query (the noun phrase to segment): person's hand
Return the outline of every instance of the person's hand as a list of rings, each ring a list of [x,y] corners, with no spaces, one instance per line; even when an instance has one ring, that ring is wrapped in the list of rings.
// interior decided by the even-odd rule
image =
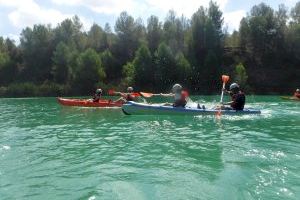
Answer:
[[[226,93],[229,92],[224,88],[221,90]]]

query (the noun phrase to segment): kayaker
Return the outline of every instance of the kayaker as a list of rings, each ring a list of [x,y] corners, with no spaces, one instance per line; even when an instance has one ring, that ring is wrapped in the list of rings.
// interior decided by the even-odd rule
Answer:
[[[294,98],[295,97],[299,99],[300,99],[300,90],[298,89],[297,88],[294,94]]]
[[[101,99],[102,95],[102,89],[98,88],[95,93],[92,99],[93,102],[97,102]]]
[[[187,91],[183,90],[183,87],[179,84],[174,84],[172,88],[172,92],[168,94],[162,94],[162,93],[159,95],[166,97],[174,97],[174,100],[173,107],[185,107],[185,106],[187,103],[188,96],[189,96]],[[171,104],[167,104],[165,105],[169,105]]]
[[[230,86],[230,90],[228,92],[225,88],[224,91],[225,92],[231,95],[231,101],[223,104],[223,106],[229,105],[231,107],[222,107],[222,109],[228,109],[239,110],[243,110],[244,108],[246,98],[244,93],[240,90],[240,86],[236,83],[232,83]]]
[[[118,95],[122,97],[115,101],[116,102],[121,102],[126,103],[128,101],[136,101],[136,97],[137,96],[133,95],[133,87],[128,87],[127,89],[127,93],[117,92],[113,93],[116,95]]]

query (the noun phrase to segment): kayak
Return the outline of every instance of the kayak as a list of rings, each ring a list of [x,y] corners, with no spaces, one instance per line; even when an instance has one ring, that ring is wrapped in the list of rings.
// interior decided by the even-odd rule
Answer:
[[[131,102],[132,101],[128,102],[122,106],[122,111],[127,115],[190,115],[194,116],[201,115],[214,115],[218,114],[225,115],[246,115],[261,114],[261,110],[247,109],[242,110],[244,111],[228,110],[208,109],[187,107],[183,108],[181,107],[165,106],[161,104],[150,104]]]
[[[300,99],[296,97],[293,97],[281,96],[281,99],[288,100],[296,101],[300,101]]]
[[[88,99],[70,99],[62,98],[58,97],[57,100],[61,105],[68,106],[86,107],[121,107],[122,105],[122,103],[120,102],[113,102],[112,100],[108,100],[102,99],[97,102],[94,102]]]

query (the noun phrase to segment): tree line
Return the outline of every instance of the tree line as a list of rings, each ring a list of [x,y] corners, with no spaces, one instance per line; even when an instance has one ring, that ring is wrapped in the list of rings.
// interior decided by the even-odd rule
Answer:
[[[82,95],[91,94],[96,87],[123,89],[130,85],[135,87],[137,91],[160,91],[169,90],[173,83],[182,83],[191,93],[200,94],[212,94],[218,92],[221,84],[220,79],[221,74],[229,74],[233,81],[238,81],[247,92],[266,94],[292,92],[295,87],[299,87],[300,61],[300,1],[289,11],[285,5],[279,5],[277,11],[264,3],[253,6],[249,13],[241,20],[239,29],[230,34],[226,29],[222,12],[217,4],[211,0],[207,8],[201,6],[189,19],[184,16],[177,16],[174,11],[170,10],[163,22],[157,16],[150,16],[145,24],[140,18],[135,19],[126,12],[122,12],[115,23],[114,31],[108,23],[103,27],[93,24],[89,31],[83,31],[82,24],[77,16],[65,20],[53,28],[49,25],[39,24],[23,29],[20,36],[20,44],[16,45],[11,39],[0,37],[0,96],[25,96],[40,95],[44,96],[59,95]]]

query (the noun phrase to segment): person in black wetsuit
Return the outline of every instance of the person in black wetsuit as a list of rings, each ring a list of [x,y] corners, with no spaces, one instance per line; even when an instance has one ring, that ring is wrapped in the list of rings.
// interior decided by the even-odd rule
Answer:
[[[99,102],[100,98],[101,100],[102,94],[102,89],[98,88],[95,93],[92,99],[93,102]]]
[[[224,105],[228,105],[231,107],[225,107],[225,109],[242,110],[244,109],[244,107],[246,99],[245,95],[240,89],[239,85],[236,83],[232,83],[230,86],[230,91],[227,91],[226,89],[223,91],[231,95],[231,101],[223,104]]]

